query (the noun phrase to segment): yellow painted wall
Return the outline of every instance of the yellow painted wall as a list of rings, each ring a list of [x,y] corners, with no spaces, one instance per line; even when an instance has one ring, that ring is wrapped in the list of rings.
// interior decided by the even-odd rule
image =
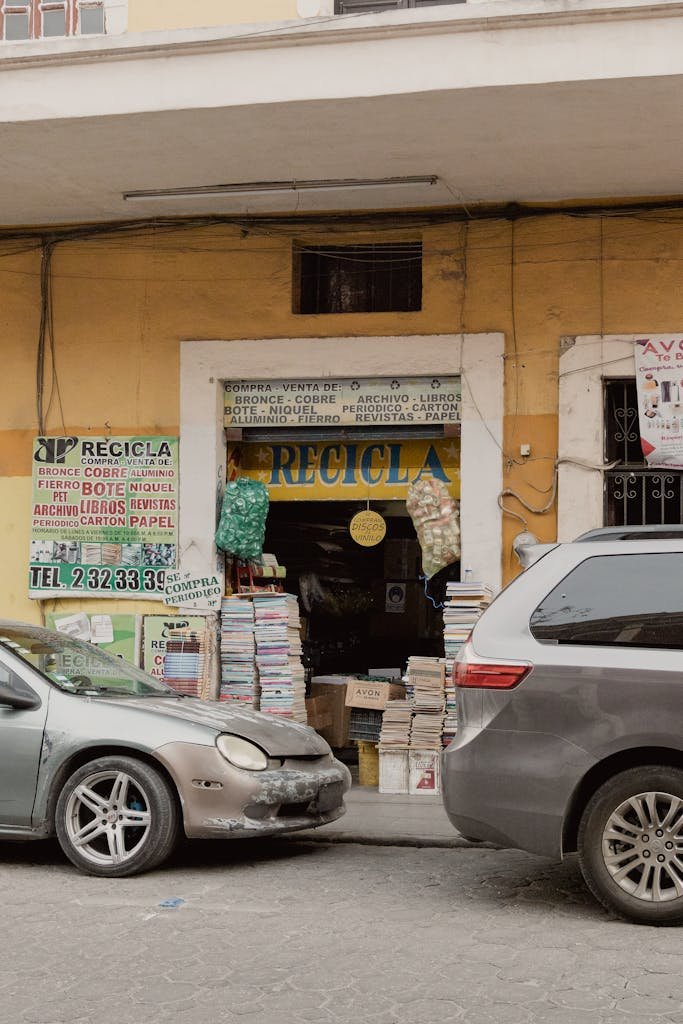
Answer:
[[[128,32],[206,27],[246,23],[272,22],[298,18],[296,0],[199,0],[163,0],[128,0]]]
[[[683,290],[680,286],[683,227],[675,218],[580,218],[556,214],[534,220],[443,225],[424,229],[424,306],[420,313],[305,316],[292,314],[291,240],[314,242],[416,239],[420,231],[335,234],[314,229],[293,233],[283,227],[268,233],[244,235],[227,225],[132,238],[109,237],[58,245],[54,258],[54,310],[56,365],[65,427],[69,433],[177,434],[179,415],[179,341],[186,338],[217,339],[301,336],[376,335],[502,331],[506,334],[505,485],[539,508],[550,498],[556,453],[559,338],[567,334],[667,332],[683,323]],[[0,256],[0,496],[2,571],[0,614],[37,621],[40,610],[26,597],[31,440],[37,431],[35,409],[35,356],[39,317],[39,253]],[[548,515],[527,515],[529,528],[544,540],[555,539],[554,509]],[[515,518],[505,517],[505,576],[516,571],[510,541],[522,526]],[[60,404],[55,391],[48,418],[49,432],[62,433]],[[145,608],[135,602],[90,602],[89,608],[131,611]],[[533,456],[524,462],[518,454],[520,443],[531,443]],[[508,496],[505,506],[522,514],[520,503]]]

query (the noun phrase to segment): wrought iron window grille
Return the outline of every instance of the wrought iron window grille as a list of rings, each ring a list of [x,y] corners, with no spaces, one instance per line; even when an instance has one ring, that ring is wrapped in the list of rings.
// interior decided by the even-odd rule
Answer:
[[[634,378],[614,378],[604,380],[604,458],[611,468],[604,470],[604,522],[606,526],[672,525],[683,524],[683,497],[682,472],[674,470],[649,469],[644,459],[641,446],[636,383]]]

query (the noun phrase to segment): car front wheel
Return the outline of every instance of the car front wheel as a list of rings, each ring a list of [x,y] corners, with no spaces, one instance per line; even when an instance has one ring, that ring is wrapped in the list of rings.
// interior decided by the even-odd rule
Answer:
[[[580,866],[588,887],[603,905],[621,917],[643,924],[670,925],[683,922],[683,771],[673,767],[647,766],[627,770],[606,781],[595,793],[585,809],[579,828],[578,845]]]
[[[142,761],[127,756],[109,756],[94,760],[78,769],[64,785],[57,802],[55,823],[58,839],[63,851],[75,866],[87,873],[100,876],[122,877],[140,873],[158,866],[170,853],[176,841],[179,824],[177,806],[169,784],[161,773]]]

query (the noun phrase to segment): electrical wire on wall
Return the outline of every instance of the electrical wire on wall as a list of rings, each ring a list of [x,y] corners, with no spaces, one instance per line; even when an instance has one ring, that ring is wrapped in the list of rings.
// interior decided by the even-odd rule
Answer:
[[[295,242],[302,228],[297,231],[291,218],[282,217],[278,219],[255,218],[247,223],[244,218],[207,216],[181,219],[168,218],[113,223],[55,231],[50,237],[53,244],[87,242],[100,238],[120,236],[137,239],[138,248],[143,248],[142,239],[152,234],[179,234],[197,229],[232,226],[239,229],[244,238],[252,235]],[[541,211],[525,210],[516,216],[478,216],[473,212],[466,221],[456,213],[415,217],[409,211],[401,215],[402,226],[397,226],[395,214],[391,215],[390,222],[376,221],[377,215],[364,215],[365,233],[406,233],[405,223],[411,224],[414,230],[447,223],[462,223],[465,228],[474,221],[516,220],[531,216],[541,215]],[[573,256],[569,258],[530,260],[520,259],[520,253],[527,248],[533,251],[566,247],[590,243],[588,238],[571,238],[557,241],[536,241],[526,244],[515,239],[515,265],[530,264],[600,262],[600,255],[587,257]],[[0,231],[0,256],[14,256],[41,249],[45,235],[34,230]],[[510,242],[470,245],[466,240],[455,248],[423,246],[422,256],[459,256],[465,260],[470,251],[473,255],[510,251]],[[657,219],[636,213],[611,212],[616,218],[648,224],[659,224],[660,228],[680,230],[683,220]],[[174,246],[173,253],[243,253],[243,247],[198,245]],[[388,254],[400,261],[402,257],[407,262],[418,261],[421,256],[407,251],[405,243],[395,242]],[[334,230],[332,220],[327,218],[313,222],[301,217],[301,221],[311,232],[318,229],[327,233]],[[577,219],[587,216],[565,210],[550,211],[542,210],[544,217],[567,217]],[[261,248],[250,251],[250,257],[286,252],[281,246]],[[623,235],[611,233],[610,240],[629,239],[650,236],[651,232],[634,233],[630,231]],[[344,226],[347,232],[358,232],[357,217],[345,215]],[[336,252],[326,252],[315,246],[316,253],[343,258]],[[312,247],[296,242],[300,251],[313,251]],[[1,272],[31,275],[31,271],[6,270]],[[80,279],[85,276],[60,273],[60,277]],[[108,275],[88,275],[99,280],[110,279]],[[601,217],[607,220],[607,212],[602,210]],[[592,213],[593,220],[599,215],[595,209]],[[124,276],[113,280],[133,280]],[[353,262],[359,262],[360,258],[354,255]],[[648,257],[638,256],[639,263]],[[117,251],[115,244],[109,250]],[[622,263],[627,257],[619,256]]]
[[[551,495],[546,504],[541,507],[535,507],[531,505],[517,492],[509,488],[504,488],[500,493],[498,497],[498,504],[504,514],[514,517],[523,523],[525,529],[529,528],[526,518],[521,514],[516,512],[504,503],[505,497],[510,497],[519,502],[522,507],[530,513],[536,515],[541,515],[546,514],[551,511],[555,503],[557,493],[558,471],[558,463],[555,459],[553,467],[553,474],[551,486],[545,491]]]
[[[237,228],[244,238],[250,235],[295,243],[301,252],[313,248],[298,242],[303,231],[317,232],[412,233],[421,228],[460,223],[463,231],[456,247],[433,246],[423,248],[422,256],[457,256],[459,263],[461,288],[458,327],[464,334],[470,255],[483,256],[508,249],[510,256],[510,304],[512,353],[504,357],[515,362],[513,439],[518,426],[520,399],[520,356],[517,332],[516,274],[520,263],[592,261],[598,265],[599,315],[601,336],[605,328],[605,226],[609,219],[660,225],[660,230],[681,229],[683,219],[674,216],[683,212],[683,200],[626,204],[616,207],[573,206],[556,209],[515,204],[483,208],[463,208],[444,211],[395,213],[236,217],[218,215],[182,218],[164,217],[53,230],[49,235],[36,229],[0,231],[0,255],[14,256],[40,249],[40,321],[36,361],[36,415],[40,434],[46,433],[51,412],[57,407],[63,432],[66,428],[57,368],[53,291],[54,276],[77,279],[80,275],[54,274],[54,255],[59,246],[110,239],[113,249],[135,243],[145,246],[148,237],[177,236],[197,230]],[[517,222],[521,220],[559,218],[599,220],[599,254],[562,260],[525,260],[519,257],[523,250],[545,250],[591,242],[586,238],[524,244],[518,237]],[[530,482],[524,485],[551,497],[542,507],[534,507],[513,489],[507,488],[498,497],[503,512],[525,522],[524,516],[509,507],[506,497],[519,502],[523,510],[535,515],[549,514],[556,500],[558,460],[552,456],[516,458],[493,434],[464,374],[462,383],[469,388],[474,410],[501,452],[508,470],[537,461],[553,462],[553,479],[549,488],[541,488]],[[511,223],[510,240],[490,245],[473,245],[471,228],[474,222]],[[410,242],[392,241],[392,258],[408,262],[422,258],[409,249]],[[243,252],[238,246],[223,247],[179,245],[170,252]],[[249,257],[289,251],[281,245],[253,249]],[[631,230],[622,237],[639,237]],[[616,232],[610,235],[610,241],[620,236]],[[543,353],[533,349],[532,357]]]
[[[104,236],[145,234],[153,230],[161,232],[185,232],[198,228],[214,226],[233,226],[249,234],[263,232],[277,236],[279,229],[284,229],[288,238],[304,227],[331,232],[339,230],[359,231],[359,225],[367,231],[389,230],[394,231],[452,223],[499,222],[558,217],[581,219],[611,218],[636,220],[673,227],[671,220],[656,220],[646,215],[659,212],[683,212],[683,200],[632,203],[609,207],[575,205],[555,208],[512,203],[508,204],[423,212],[405,211],[398,215],[394,212],[279,215],[209,215],[190,217],[161,217],[116,221],[72,228],[55,229],[50,236],[54,242],[86,240]],[[0,229],[0,244],[16,244],[13,255],[41,248],[46,234],[39,229]],[[573,243],[567,242],[535,242],[528,247],[535,249]],[[500,250],[510,247],[508,242],[489,247]],[[515,242],[517,252],[525,247]]]
[[[53,286],[51,270],[55,242],[46,239],[42,244],[40,278],[40,319],[36,363],[36,412],[39,435],[44,435],[47,428],[47,420],[55,397],[57,401],[63,433],[66,429],[58,376],[55,349],[54,311],[53,302]],[[46,396],[46,359],[49,355],[49,383],[47,387],[47,407],[45,406]]]

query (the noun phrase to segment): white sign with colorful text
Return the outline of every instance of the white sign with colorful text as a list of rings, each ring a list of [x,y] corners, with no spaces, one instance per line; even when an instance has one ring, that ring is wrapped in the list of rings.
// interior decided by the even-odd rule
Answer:
[[[657,335],[637,339],[635,343],[635,362],[641,444],[644,456],[649,466],[656,468],[683,469],[683,334],[677,335]]]
[[[200,610],[215,610],[220,607],[222,596],[222,586],[220,578],[215,572],[209,571],[198,573],[181,569],[167,572],[165,582],[165,604],[174,607]]]
[[[461,418],[461,380],[459,376],[420,378],[363,378],[306,380],[256,381],[239,380],[225,382],[225,427],[274,426],[304,426],[408,424],[458,424]]]

